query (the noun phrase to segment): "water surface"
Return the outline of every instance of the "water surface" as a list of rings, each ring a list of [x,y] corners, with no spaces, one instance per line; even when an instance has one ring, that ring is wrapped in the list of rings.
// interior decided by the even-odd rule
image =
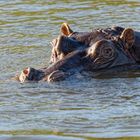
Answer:
[[[58,0],[39,0],[30,0],[0,0],[0,69],[1,73],[0,80],[0,136],[2,140],[13,139],[38,139],[42,140],[46,139],[57,140],[94,140],[98,138],[101,140],[104,138],[108,139],[129,140],[131,139],[136,140],[140,139],[140,77],[115,78],[107,79],[75,79],[51,84],[40,82],[42,83],[30,83],[20,84],[10,79],[14,75],[19,72],[25,67],[29,66],[37,68],[47,66],[50,56],[51,47],[49,42],[59,34],[60,26],[63,22],[68,22],[75,31],[87,31],[94,28],[109,27],[113,25],[117,25],[125,27],[131,27],[136,30],[140,30],[140,0],[117,0],[113,1],[107,0]]]

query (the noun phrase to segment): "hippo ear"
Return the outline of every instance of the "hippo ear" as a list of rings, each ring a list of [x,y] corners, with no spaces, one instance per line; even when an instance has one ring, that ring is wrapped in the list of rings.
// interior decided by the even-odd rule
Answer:
[[[60,32],[61,30],[62,35],[68,36],[72,33],[74,32],[72,30],[67,23],[63,23],[61,26]]]
[[[122,33],[120,37],[126,44],[125,44],[127,49],[130,49],[134,43],[135,39],[135,37],[133,29],[129,28],[126,28]]]

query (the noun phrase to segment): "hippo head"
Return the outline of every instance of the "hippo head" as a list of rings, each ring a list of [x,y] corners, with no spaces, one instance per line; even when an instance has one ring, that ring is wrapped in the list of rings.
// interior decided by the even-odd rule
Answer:
[[[86,60],[90,60],[91,63],[87,64],[90,66],[87,68],[93,71],[100,69],[105,69],[112,68],[117,66],[130,65],[135,63],[135,61],[129,50],[131,49],[133,44],[135,40],[134,32],[132,29],[128,28],[126,29],[125,29],[119,37],[115,37],[114,39],[109,40],[103,39],[95,43],[88,49],[87,56],[88,59]]]
[[[85,48],[89,48],[93,44],[102,39],[106,39],[111,38],[114,36],[119,36],[124,29],[125,28],[119,27],[115,27],[103,29],[96,29],[90,32],[74,32],[67,23],[63,23],[61,26],[60,31],[61,36],[60,34],[55,40],[54,38],[52,42],[51,43],[52,47],[52,51],[51,56],[50,63],[54,63],[63,58],[68,54],[76,50],[84,50]]]
[[[90,47],[83,49],[79,50],[75,47],[79,47],[79,42],[76,41],[63,35],[59,37],[59,39],[54,41],[54,47],[58,46],[57,50],[59,48],[59,42],[60,44],[62,39],[66,44],[64,45],[64,50],[57,54],[56,53],[57,57],[63,53],[64,56],[61,56],[64,58],[58,58],[57,62],[54,63],[50,66],[48,68],[37,70],[33,68],[26,68],[26,69],[22,71],[21,75],[19,76],[19,80],[20,82],[29,81],[35,81],[44,80],[49,82],[62,80],[78,71],[90,71],[94,72],[102,69],[105,70],[116,67],[121,66],[127,65],[131,65],[135,64],[135,62],[134,58],[131,54],[130,51],[132,47],[135,40],[134,30],[127,28],[122,32],[120,36],[112,38],[113,39],[101,39],[92,44]],[[66,49],[67,44],[67,41],[71,43],[67,45],[75,49]],[[61,46],[63,46],[63,42],[62,41],[62,45],[60,45]],[[64,53],[66,50],[66,54]]]

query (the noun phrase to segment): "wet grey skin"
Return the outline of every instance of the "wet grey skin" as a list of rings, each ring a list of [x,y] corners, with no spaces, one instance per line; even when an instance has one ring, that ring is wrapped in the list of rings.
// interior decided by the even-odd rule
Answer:
[[[119,67],[121,71],[125,70],[126,71],[132,69],[140,69],[139,60],[139,54],[136,53],[139,51],[139,46],[140,45],[136,44],[140,42],[135,40],[139,38],[139,32],[135,32],[130,28],[124,29],[120,27],[108,28],[105,30],[96,30],[96,34],[90,33],[77,33],[72,31],[68,25],[66,25],[65,30],[63,26],[61,29],[63,34],[56,39],[52,41],[53,49],[52,53],[56,53],[52,57],[52,63],[49,67],[37,70],[33,68],[28,68],[24,69],[19,77],[19,81],[22,83],[26,81],[39,81],[41,80],[51,82],[64,80],[65,79],[71,75],[75,74],[76,72],[80,72],[84,71],[89,72],[97,72],[104,71],[111,70],[111,68],[114,72],[116,67],[117,72]]]
[[[125,67],[120,69],[124,70],[135,69],[140,69],[139,65],[133,56],[130,51],[135,41],[135,35],[133,30],[129,28],[123,31],[120,36],[117,36],[110,39],[102,39],[102,38],[94,43],[89,47],[86,47],[82,49],[77,49],[69,53],[64,57],[59,60],[58,60],[51,65],[49,67],[37,70],[33,68],[28,68],[22,71],[21,75],[19,77],[19,81],[23,83],[23,82],[28,81],[39,81],[41,80],[51,82],[56,81],[60,81],[65,79],[71,75],[75,74],[76,72],[80,72],[84,71],[88,72],[89,71],[94,73],[95,72],[106,71],[111,69],[114,71],[116,70],[113,68],[121,67]],[[73,46],[74,50],[76,47]]]
[[[55,39],[51,42],[52,46],[52,51],[51,56],[50,63],[54,63],[59,60],[66,56],[69,53],[76,50],[80,50],[91,47],[93,44],[100,40],[105,39],[109,40],[121,36],[121,35],[125,29],[125,28],[117,26],[111,27],[112,28],[99,29],[95,29],[89,32],[74,32],[67,23],[63,23],[60,29],[60,33],[59,37]],[[134,31],[134,38],[133,46],[129,48],[130,53],[131,53],[137,62],[140,62],[140,32]]]
[[[60,35],[59,37],[55,39],[51,42],[52,48],[52,52],[50,62],[50,64],[57,62],[57,61],[62,59],[63,58],[68,54],[74,51],[78,50],[82,50],[88,47],[83,43],[76,40],[71,37],[63,36],[65,35]]]

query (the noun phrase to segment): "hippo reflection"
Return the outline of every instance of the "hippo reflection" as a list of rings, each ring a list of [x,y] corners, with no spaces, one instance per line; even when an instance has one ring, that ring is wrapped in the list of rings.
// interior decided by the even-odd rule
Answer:
[[[126,70],[131,68],[140,69],[139,63],[140,55],[139,57],[140,45],[139,46],[140,38],[140,33],[134,31],[130,28],[126,28],[126,29],[119,27],[108,28],[106,29],[95,30],[91,32],[73,32],[69,25],[65,23],[61,28],[61,33],[62,35],[52,41],[53,49],[52,48],[51,63],[52,63],[49,67],[37,70],[33,68],[27,68],[23,70],[19,77],[19,82],[30,81],[39,81],[41,80],[50,82],[63,80],[71,75],[75,74],[77,72],[84,72],[82,71],[91,72],[95,72],[106,71],[111,69],[115,72],[115,68],[121,67],[125,67],[125,71]]]

